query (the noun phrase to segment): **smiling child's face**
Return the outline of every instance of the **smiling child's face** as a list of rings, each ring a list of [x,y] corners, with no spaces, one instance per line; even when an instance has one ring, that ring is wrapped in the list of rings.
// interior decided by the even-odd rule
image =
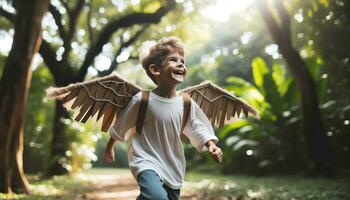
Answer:
[[[171,85],[175,84],[176,85],[183,82],[185,78],[187,71],[186,65],[185,65],[184,61],[184,57],[177,51],[175,51],[168,54],[161,67],[158,68],[160,73],[157,78],[158,80],[158,85]]]

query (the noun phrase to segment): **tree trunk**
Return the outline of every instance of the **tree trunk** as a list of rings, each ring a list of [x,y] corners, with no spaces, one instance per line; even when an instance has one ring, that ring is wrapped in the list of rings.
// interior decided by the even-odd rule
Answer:
[[[13,169],[14,169],[12,176],[12,187],[15,191],[19,191],[23,190],[27,193],[29,193],[28,187],[29,183],[25,175],[24,176],[23,165],[23,157],[24,137],[24,119],[22,123],[22,125],[18,128],[21,130],[17,130],[14,134],[14,138],[19,138],[17,139],[13,139],[12,149],[11,153],[11,157],[13,165]],[[27,102],[26,98],[25,100],[25,104]],[[30,78],[31,76],[31,70],[30,72]],[[28,94],[26,94],[27,98]],[[24,118],[23,116],[20,117]]]
[[[59,175],[66,174],[67,172],[66,168],[63,167],[61,162],[63,162],[59,160],[65,157],[65,152],[68,148],[67,147],[67,140],[65,136],[65,131],[66,125],[61,121],[64,119],[69,118],[69,114],[68,113],[59,101],[56,100],[55,113],[53,127],[53,136],[51,144],[51,161],[48,172],[48,175]]]
[[[17,12],[15,23],[15,32],[12,47],[6,62],[0,84],[0,157],[2,161],[0,164],[0,192],[5,193],[10,193],[14,190],[23,191],[29,194],[28,182],[23,171],[23,156],[24,120],[26,103],[31,79],[31,63],[34,55],[38,50],[40,46],[41,40],[40,34],[41,30],[41,22],[44,15],[48,8],[49,0],[28,0],[26,1],[15,1],[14,5]]]
[[[273,39],[278,46],[279,50],[286,62],[290,72],[295,80],[297,86],[301,92],[302,99],[303,121],[305,129],[304,132],[306,144],[310,157],[314,164],[314,169],[316,173],[328,176],[333,176],[335,173],[335,166],[331,156],[330,146],[328,142],[320,110],[316,93],[315,85],[305,63],[302,59],[297,50],[293,47],[291,37],[291,29],[290,18],[281,0],[275,0],[274,3],[280,20],[276,20],[268,6],[267,5],[267,1],[256,0],[260,12],[269,30]]]
[[[333,176],[335,172],[334,162],[332,159],[330,151],[330,146],[326,134],[322,117],[318,105],[318,101],[314,82],[305,64],[297,51],[291,47],[281,47],[280,51],[285,59],[288,67],[292,74],[301,92],[302,100],[303,117],[303,121],[305,129],[305,140],[310,157],[314,162],[316,172],[328,176]]]
[[[65,119],[71,119],[69,114],[60,101],[56,100],[55,105],[55,112],[53,121],[52,134],[53,134],[51,144],[51,154],[49,167],[47,173],[48,176],[59,175],[67,174],[68,172],[66,168],[63,165],[65,161],[61,158],[67,157],[65,153],[69,148],[70,141],[66,138],[66,129],[67,125],[62,121]],[[54,75],[55,83],[56,87],[62,87],[67,85],[73,82],[77,82],[72,79],[73,73],[65,71],[65,70],[69,69],[67,62],[61,62],[61,66],[55,66],[57,67],[62,67],[58,69]]]

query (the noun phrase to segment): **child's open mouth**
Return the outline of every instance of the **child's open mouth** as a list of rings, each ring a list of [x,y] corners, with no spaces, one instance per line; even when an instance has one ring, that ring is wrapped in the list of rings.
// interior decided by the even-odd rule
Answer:
[[[184,75],[184,71],[182,70],[174,70],[173,73],[177,75]]]
[[[178,81],[181,82],[183,82],[184,77],[185,73],[185,71],[183,70],[175,70],[171,73],[173,74],[173,78]]]

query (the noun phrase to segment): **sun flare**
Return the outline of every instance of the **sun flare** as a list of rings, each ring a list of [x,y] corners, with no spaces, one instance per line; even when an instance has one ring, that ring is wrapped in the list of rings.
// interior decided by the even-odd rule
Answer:
[[[211,18],[220,22],[224,22],[228,20],[230,15],[233,13],[241,11],[245,9],[251,1],[252,0],[217,0],[216,4],[212,6],[210,6],[202,11],[202,15]]]

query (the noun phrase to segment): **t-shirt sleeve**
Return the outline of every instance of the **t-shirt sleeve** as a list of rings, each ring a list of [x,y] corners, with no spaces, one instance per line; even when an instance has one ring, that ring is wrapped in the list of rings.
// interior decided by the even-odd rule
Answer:
[[[193,146],[199,151],[204,151],[208,149],[205,145],[210,139],[216,143],[219,139],[215,136],[214,131],[208,119],[205,114],[199,106],[191,99],[191,108],[188,119],[183,131],[184,135],[189,138],[190,141]]]
[[[126,137],[127,134],[130,129],[135,127],[138,114],[139,107],[141,98],[141,92],[137,94],[130,100],[130,101],[128,105],[123,109],[114,125],[108,131],[110,136],[115,139],[119,141],[125,141]]]

